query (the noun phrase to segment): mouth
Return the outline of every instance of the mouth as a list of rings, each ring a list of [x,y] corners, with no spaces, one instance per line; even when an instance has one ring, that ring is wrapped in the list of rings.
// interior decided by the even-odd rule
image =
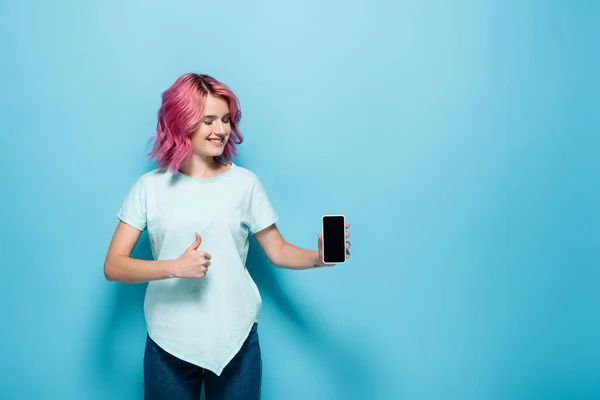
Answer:
[[[209,141],[208,142],[215,146],[222,146],[224,142],[224,138],[209,138],[205,140]]]

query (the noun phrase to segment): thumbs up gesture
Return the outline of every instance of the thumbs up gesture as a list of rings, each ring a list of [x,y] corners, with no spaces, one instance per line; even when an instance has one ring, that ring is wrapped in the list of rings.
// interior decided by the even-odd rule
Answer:
[[[202,278],[206,275],[210,262],[211,256],[209,253],[202,251],[197,251],[202,242],[201,234],[195,233],[196,237],[195,241],[191,244],[177,260],[177,265],[175,275],[175,277],[193,279]]]

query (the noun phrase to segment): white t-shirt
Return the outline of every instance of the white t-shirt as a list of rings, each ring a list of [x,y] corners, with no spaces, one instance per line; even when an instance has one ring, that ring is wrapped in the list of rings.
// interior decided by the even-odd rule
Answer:
[[[209,252],[212,256],[207,275],[201,279],[168,279],[149,282],[146,291],[144,309],[148,335],[164,350],[181,359],[212,371],[218,375],[238,352],[258,317],[262,302],[258,289],[245,266],[250,235],[262,230],[276,222],[278,218],[257,176],[249,170],[232,164],[231,168],[218,177],[210,179],[195,179],[182,174],[155,170],[142,175],[134,184],[117,215],[120,220],[142,231],[147,228],[153,257],[157,260],[177,259],[194,241],[196,231],[202,236],[202,242],[198,250]]]

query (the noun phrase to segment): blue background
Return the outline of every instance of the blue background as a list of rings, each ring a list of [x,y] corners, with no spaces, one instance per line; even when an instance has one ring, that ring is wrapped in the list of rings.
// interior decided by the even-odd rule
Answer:
[[[0,125],[2,204],[0,305],[2,314],[0,377],[1,399],[137,399],[142,395],[142,360],[145,335],[142,307],[144,286],[105,282],[103,263],[121,202],[136,178],[154,167],[145,159],[146,143],[154,131],[161,93],[185,72],[209,73],[230,86],[241,98],[245,139],[237,163],[258,173],[281,217],[280,230],[292,244],[314,249],[322,213],[345,213],[352,224],[353,253],[348,264],[331,269],[295,272],[272,268],[253,242],[249,265],[265,299],[260,328],[264,362],[263,399],[600,399],[600,247],[599,66],[600,5],[592,1],[404,1],[202,2],[183,1],[172,4],[158,1],[50,2],[28,1],[4,3],[0,8]],[[146,234],[133,256],[150,257]]]

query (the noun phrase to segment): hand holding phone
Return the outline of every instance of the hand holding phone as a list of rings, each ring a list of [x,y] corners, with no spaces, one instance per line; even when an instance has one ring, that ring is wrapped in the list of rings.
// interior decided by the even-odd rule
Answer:
[[[350,243],[346,240],[349,236],[345,229],[350,226],[346,222],[344,215],[324,215],[322,218],[322,236],[320,236],[319,250],[322,262],[325,264],[337,264],[344,263],[349,256],[348,248],[350,247]]]

